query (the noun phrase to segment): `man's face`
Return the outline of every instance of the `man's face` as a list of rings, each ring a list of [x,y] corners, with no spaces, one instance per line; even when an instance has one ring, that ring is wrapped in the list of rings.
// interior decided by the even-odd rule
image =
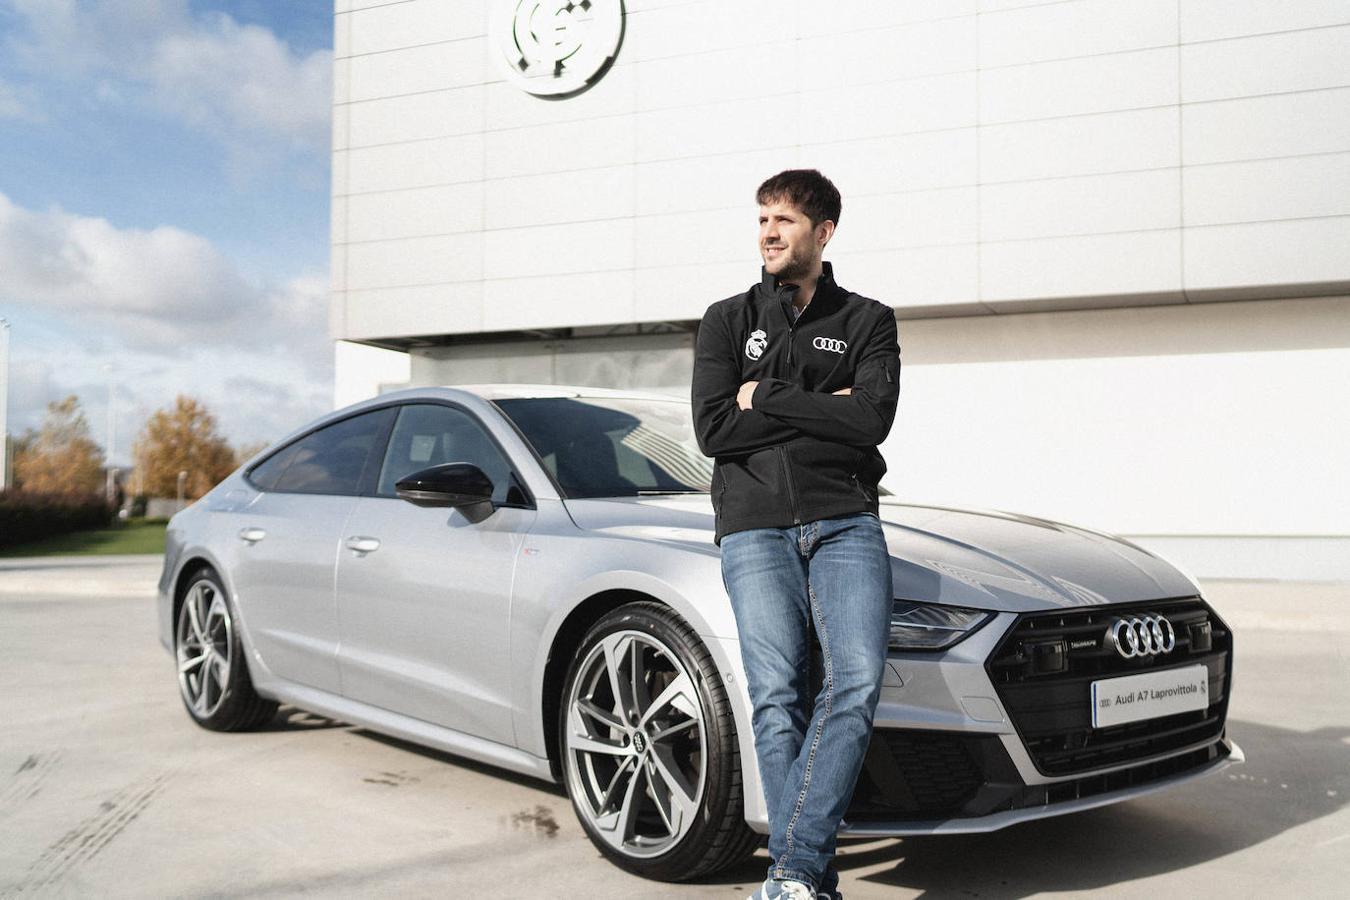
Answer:
[[[783,200],[759,206],[759,247],[767,272],[783,280],[791,280],[809,275],[822,256],[828,222],[814,228],[808,216],[789,201]]]

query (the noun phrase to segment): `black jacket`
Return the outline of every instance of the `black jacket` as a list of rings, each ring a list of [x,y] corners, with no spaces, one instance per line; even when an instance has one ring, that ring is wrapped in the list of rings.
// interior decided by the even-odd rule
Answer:
[[[838,287],[827,261],[811,301],[794,323],[791,302],[796,285],[781,286],[767,272],[751,290],[710,305],[698,329],[692,387],[695,430],[701,451],[715,459],[712,489],[718,543],[725,534],[752,528],[781,527],[877,509],[877,483],[887,467],[877,448],[890,431],[898,401],[900,360],[895,316],[890,307]],[[758,380],[749,411],[739,410],[736,397],[741,384]],[[832,391],[851,387],[851,396],[832,396]]]

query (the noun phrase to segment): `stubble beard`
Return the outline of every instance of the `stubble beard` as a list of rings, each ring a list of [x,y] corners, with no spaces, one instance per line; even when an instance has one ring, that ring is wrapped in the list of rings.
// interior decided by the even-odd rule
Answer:
[[[780,269],[776,272],[770,272],[780,281],[797,281],[810,275],[813,259],[801,248],[792,247],[788,250],[787,257],[782,261]]]

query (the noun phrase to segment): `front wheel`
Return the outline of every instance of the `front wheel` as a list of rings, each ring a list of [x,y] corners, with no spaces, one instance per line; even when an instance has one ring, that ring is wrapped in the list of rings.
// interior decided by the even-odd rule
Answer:
[[[220,578],[214,570],[207,568],[194,574],[186,587],[178,613],[175,634],[175,645],[180,693],[188,712],[199,725],[215,731],[237,731],[257,727],[273,717],[278,707],[276,703],[259,696],[253,688],[231,606]]]
[[[740,758],[730,702],[711,656],[692,628],[666,607],[650,602],[634,602],[611,612],[590,628],[576,654],[565,684],[559,724],[565,783],[576,813],[592,842],[612,861],[634,874],[665,881],[686,880],[732,865],[753,850],[758,839],[745,823]]]

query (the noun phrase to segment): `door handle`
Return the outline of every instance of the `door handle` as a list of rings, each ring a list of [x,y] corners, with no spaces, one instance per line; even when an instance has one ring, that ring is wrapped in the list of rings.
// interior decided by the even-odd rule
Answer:
[[[348,548],[358,553],[368,553],[376,550],[380,547],[380,542],[377,538],[358,536],[348,537],[345,544]]]
[[[261,540],[267,535],[265,529],[254,527],[247,527],[240,530],[238,534],[239,538],[250,544],[253,544]]]

